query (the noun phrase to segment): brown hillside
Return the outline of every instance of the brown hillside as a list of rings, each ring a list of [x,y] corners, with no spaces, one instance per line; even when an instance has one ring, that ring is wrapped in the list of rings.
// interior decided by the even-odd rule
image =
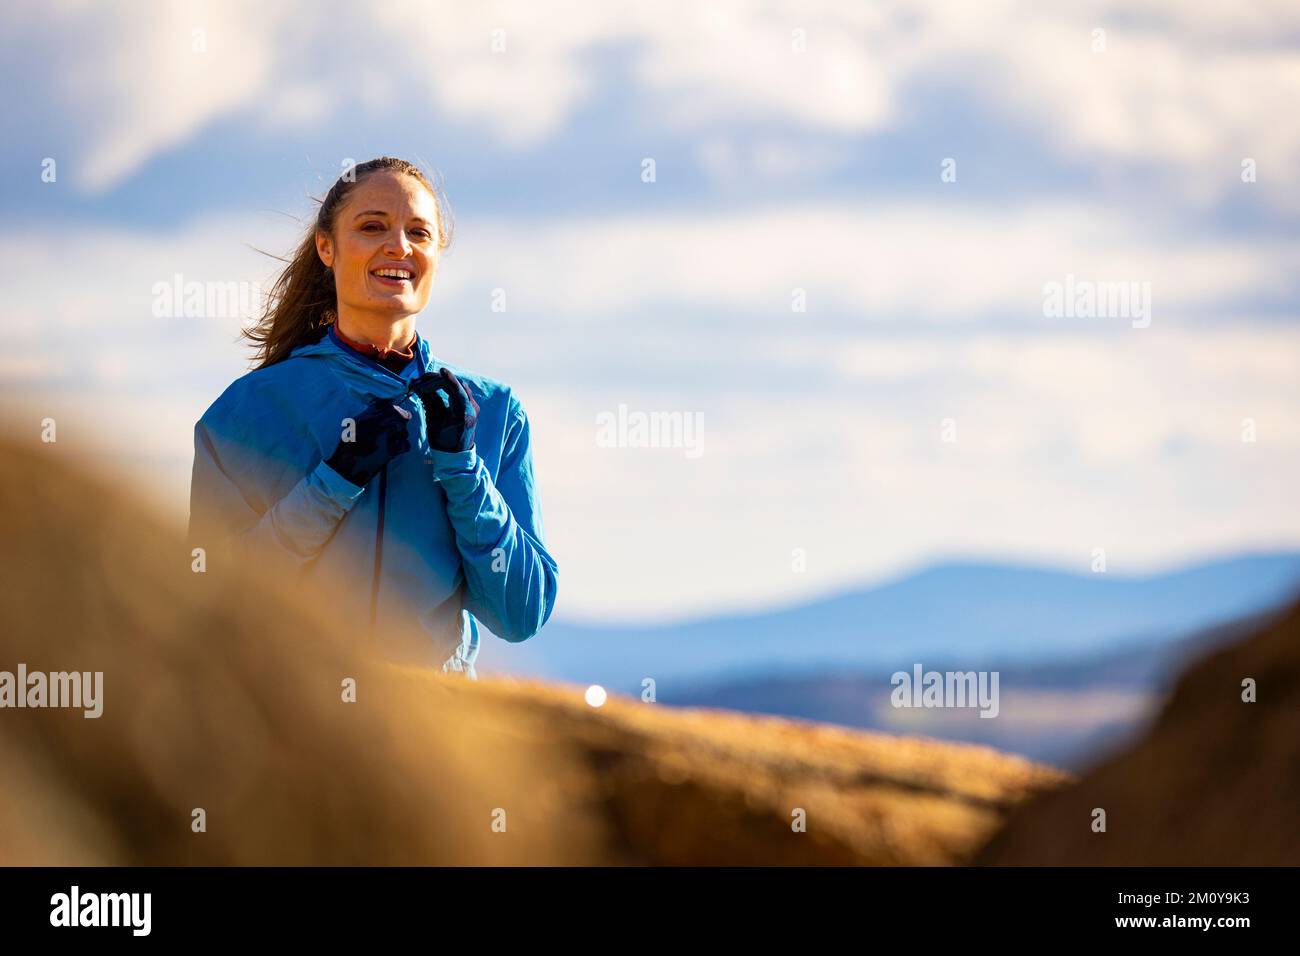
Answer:
[[[1200,661],[1182,677],[1158,719],[1141,742],[1086,775],[1075,786],[1027,802],[979,856],[978,863],[1022,865],[1300,865],[1300,605],[1259,633]],[[1104,808],[1108,819],[1105,834],[1091,831],[1092,808]],[[1257,703],[1242,702],[1242,680],[1256,680]]]
[[[79,710],[0,709],[0,864],[621,864],[944,864],[964,861],[1026,795],[1067,782],[1065,775],[992,750],[614,699],[598,710],[586,706],[579,688],[495,680],[472,682],[371,660],[297,589],[259,579],[254,567],[237,574],[193,573],[187,545],[135,503],[62,463],[62,447],[31,440],[4,442],[0,481],[3,509],[0,671],[104,671],[103,717],[87,720]],[[357,680],[357,702],[342,702],[341,681]],[[790,828],[794,808],[806,810],[807,833]],[[206,811],[206,833],[190,829],[194,808]]]

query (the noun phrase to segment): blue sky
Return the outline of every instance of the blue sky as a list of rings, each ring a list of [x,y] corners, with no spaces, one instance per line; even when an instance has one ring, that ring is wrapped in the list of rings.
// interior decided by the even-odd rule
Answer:
[[[421,329],[438,354],[512,384],[530,412],[546,527],[561,567],[560,616],[644,619],[788,602],[955,554],[1034,560],[1087,571],[1098,547],[1114,572],[1151,570],[1229,551],[1300,544],[1293,490],[1300,475],[1300,334],[1297,327],[1300,189],[1300,15],[1292,4],[1147,3],[709,4],[383,4],[11,3],[0,14],[0,72],[9,90],[0,153],[0,318],[13,347],[1,362],[6,407],[26,424],[55,416],[63,449],[113,467],[176,517],[185,510],[193,421],[247,362],[237,316],[155,317],[153,287],[177,274],[202,283],[267,283],[273,264],[255,249],[285,253],[344,163],[386,153],[416,160],[442,174],[457,226]],[[1152,319],[1044,317],[1044,285],[1067,277],[1150,284]],[[598,445],[596,417],[619,407],[701,415],[704,453]],[[807,311],[791,311],[794,289],[805,291]]]

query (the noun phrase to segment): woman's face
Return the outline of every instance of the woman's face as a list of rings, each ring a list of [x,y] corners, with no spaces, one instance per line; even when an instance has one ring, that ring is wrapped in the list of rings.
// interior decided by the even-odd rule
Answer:
[[[430,191],[412,176],[383,170],[364,175],[352,188],[336,212],[332,237],[322,231],[315,236],[320,259],[333,270],[340,313],[366,313],[396,320],[422,311],[428,303],[437,262],[438,242],[437,205]],[[406,274],[405,278],[380,275],[395,270]]]

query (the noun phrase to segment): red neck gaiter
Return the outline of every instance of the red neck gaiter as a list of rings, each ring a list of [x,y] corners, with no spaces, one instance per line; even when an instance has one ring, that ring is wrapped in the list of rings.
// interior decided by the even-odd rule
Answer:
[[[361,354],[369,356],[373,358],[386,368],[396,374],[400,374],[413,359],[415,346],[418,340],[418,335],[414,335],[411,341],[404,350],[390,349],[367,343],[358,343],[346,337],[335,323],[332,329],[340,342],[350,347]]]

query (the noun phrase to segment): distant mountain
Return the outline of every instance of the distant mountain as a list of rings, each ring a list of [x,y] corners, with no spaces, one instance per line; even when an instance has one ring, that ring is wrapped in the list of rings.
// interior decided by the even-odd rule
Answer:
[[[1300,552],[1241,555],[1152,576],[1088,574],[994,563],[946,562],[886,583],[771,612],[710,617],[681,623],[642,627],[578,625],[555,619],[533,640],[502,652],[486,643],[482,660],[484,673],[506,671],[580,683],[600,683],[616,693],[640,693],[643,678],[654,677],[661,698],[687,685],[779,676],[822,678],[828,673],[888,673],[918,663],[1005,670],[1142,648],[1155,649],[1180,637],[1284,604],[1300,585]]]
[[[1075,771],[1086,769],[1135,736],[1154,714],[1173,679],[1193,661],[1270,625],[1281,612],[1276,609],[1166,642],[1150,643],[1089,656],[1003,668],[999,672],[1000,711],[996,719],[980,718],[976,709],[923,710],[895,708],[890,704],[892,670],[793,676],[780,675],[670,686],[659,694],[659,701],[670,705],[717,708],[797,718],[893,733],[919,734],[947,740],[980,743]],[[925,670],[959,670],[938,660],[924,662]]]

